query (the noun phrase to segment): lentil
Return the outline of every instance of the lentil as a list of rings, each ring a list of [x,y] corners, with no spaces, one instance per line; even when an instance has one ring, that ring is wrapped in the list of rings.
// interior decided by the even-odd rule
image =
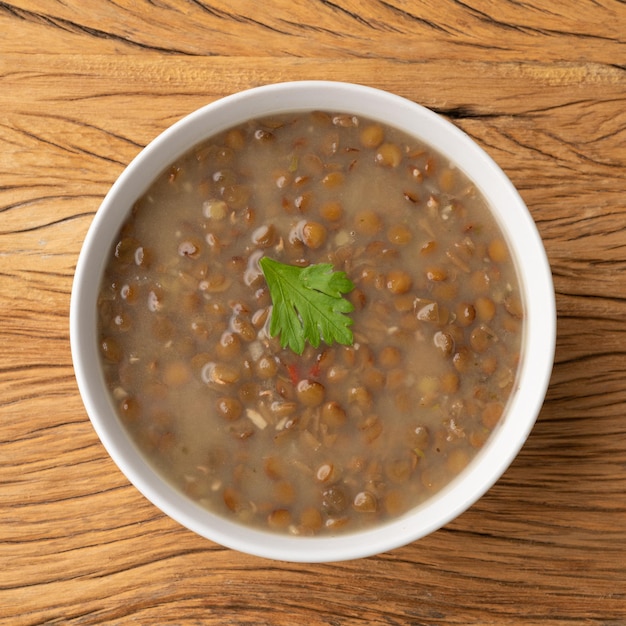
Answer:
[[[524,309],[510,252],[483,199],[467,178],[428,146],[389,127],[351,115],[314,112],[250,121],[203,142],[166,169],[134,206],[112,249],[101,286],[98,307],[102,368],[121,421],[151,463],[180,490],[217,513],[252,526],[304,536],[347,532],[385,522],[424,501],[461,471],[483,445],[505,411],[519,361]],[[307,347],[301,357],[280,348],[279,339],[268,336],[271,302],[258,262],[264,254],[293,265],[330,262],[356,284],[352,293],[355,345]]]

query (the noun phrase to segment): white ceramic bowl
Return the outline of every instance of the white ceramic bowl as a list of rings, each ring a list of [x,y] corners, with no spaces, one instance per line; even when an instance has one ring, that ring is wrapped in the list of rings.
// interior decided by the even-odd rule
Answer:
[[[203,107],[173,125],[153,141],[132,161],[107,194],[88,232],[77,265],[71,300],[70,327],[72,354],[78,385],[88,414],[101,441],[121,470],[145,497],[176,521],[202,536],[236,550],[273,559],[300,562],[331,562],[369,556],[402,546],[435,531],[469,508],[500,478],[523,446],[542,406],[553,363],[556,329],[555,301],[551,273],[541,240],[526,206],[505,174],[481,148],[459,129],[431,111],[401,97],[367,87],[337,82],[308,81],[264,86],[232,95]],[[293,537],[249,529],[206,511],[165,482],[142,457],[118,420],[104,384],[97,343],[96,301],[102,272],[114,238],[133,203],[164,168],[197,143],[229,127],[255,117],[284,112],[314,109],[350,112],[400,128],[437,148],[470,177],[487,199],[508,240],[518,267],[526,309],[523,349],[517,388],[509,404],[505,415],[480,453],[457,478],[432,498],[395,521],[373,529],[334,537]]]

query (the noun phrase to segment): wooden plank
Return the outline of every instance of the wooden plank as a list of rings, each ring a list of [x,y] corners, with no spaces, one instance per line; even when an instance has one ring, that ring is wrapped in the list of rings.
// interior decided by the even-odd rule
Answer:
[[[613,0],[550,2],[353,0],[269,2],[188,1],[133,2],[16,0],[0,3],[0,233],[0,527],[0,623],[26,625],[47,623],[360,624],[618,624],[626,621],[626,386],[624,249],[626,141],[626,3]],[[338,564],[294,565],[272,562],[232,552],[183,529],[147,502],[116,468],[88,422],[74,379],[69,348],[68,312],[73,273],[82,240],[105,193],[129,161],[154,137],[183,115],[228,93],[270,82],[306,79],[346,80],[386,89],[443,113],[484,147],[506,171],[527,203],[543,237],[553,270],[559,318],[556,360],[547,400],[528,442],[502,479],[469,511],[437,533],[404,548],[365,560]]]

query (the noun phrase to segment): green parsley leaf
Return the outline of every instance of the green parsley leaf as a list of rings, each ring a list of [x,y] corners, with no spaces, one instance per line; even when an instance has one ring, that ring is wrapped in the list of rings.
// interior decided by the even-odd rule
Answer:
[[[355,307],[341,295],[349,292],[355,287],[344,272],[336,272],[330,263],[314,264],[304,268],[281,263],[264,256],[259,262],[268,285],[273,306],[270,322],[270,336],[280,335],[281,346],[290,348],[298,354],[302,354],[307,340],[313,347],[319,347],[321,340],[330,346],[334,341],[344,345],[352,345],[353,335],[350,327],[354,321],[345,314],[352,312]]]

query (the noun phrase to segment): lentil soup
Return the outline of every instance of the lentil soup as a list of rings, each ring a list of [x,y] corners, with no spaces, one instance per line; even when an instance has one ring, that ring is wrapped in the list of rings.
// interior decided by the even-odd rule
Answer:
[[[207,509],[247,525],[298,535],[334,534],[368,528],[401,515],[433,495],[461,472],[483,445],[501,417],[516,383],[524,315],[515,267],[506,242],[482,196],[469,180],[432,148],[391,127],[347,114],[307,112],[249,121],[203,142],[171,165],[133,206],[106,266],[98,302],[100,348],[105,379],[121,421],[147,459],[168,481]],[[280,338],[268,335],[273,302],[258,262],[263,255],[298,267],[323,262],[345,272],[355,287],[346,297],[353,303],[353,345],[307,346],[302,356],[281,347]]]

